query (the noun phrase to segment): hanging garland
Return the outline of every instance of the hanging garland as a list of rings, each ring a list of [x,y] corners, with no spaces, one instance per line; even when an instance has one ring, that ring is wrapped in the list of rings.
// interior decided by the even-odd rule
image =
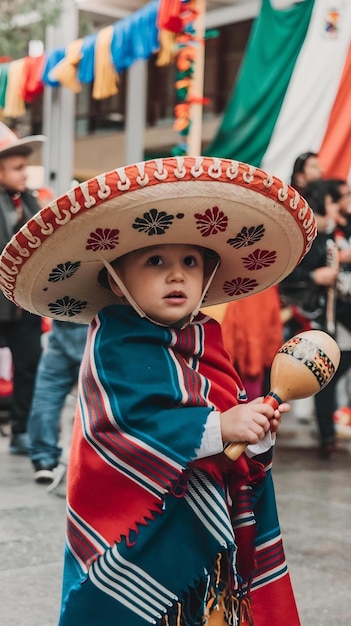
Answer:
[[[175,115],[174,128],[178,133],[180,137],[180,142],[172,149],[172,154],[176,156],[186,155],[188,151],[187,139],[191,128],[191,105],[197,103],[207,104],[208,100],[192,92],[192,83],[195,71],[195,62],[197,54],[198,46],[204,45],[204,40],[197,38],[194,23],[200,13],[196,5],[196,0],[186,0],[181,3],[181,11],[180,15],[183,27],[181,31],[176,37],[175,41],[176,49],[175,103],[175,107],[174,111]]]

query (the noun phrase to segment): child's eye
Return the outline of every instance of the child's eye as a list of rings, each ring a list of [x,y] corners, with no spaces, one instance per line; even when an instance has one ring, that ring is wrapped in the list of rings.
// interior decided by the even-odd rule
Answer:
[[[156,255],[151,257],[148,259],[148,264],[153,266],[157,266],[162,265],[162,260],[160,256]]]
[[[196,265],[197,263],[197,261],[195,257],[191,255],[184,257],[184,265],[188,267],[192,267]]]

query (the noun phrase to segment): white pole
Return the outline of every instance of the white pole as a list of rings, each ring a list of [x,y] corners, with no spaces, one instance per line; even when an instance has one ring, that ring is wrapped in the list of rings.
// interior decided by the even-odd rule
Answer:
[[[44,163],[46,183],[51,187],[56,195],[61,195],[70,188],[73,179],[74,163],[75,129],[75,94],[69,89],[65,87],[55,87],[45,86],[43,106],[43,132],[48,137],[44,145]],[[48,27],[46,38],[46,47],[49,52],[56,47],[65,47],[77,38],[78,28],[78,11],[74,0],[64,0],[60,19],[58,25],[54,27]]]
[[[199,13],[194,25],[195,31],[195,35],[198,41],[197,50],[194,66],[194,73],[192,81],[191,95],[199,100],[190,105],[190,121],[191,125],[188,137],[188,155],[193,156],[201,155],[202,147],[202,120],[203,106],[201,101],[203,97],[204,71],[205,51],[204,41],[205,27],[206,0],[197,0],[197,6]]]
[[[124,163],[128,164],[144,160],[144,145],[146,118],[146,113],[147,99],[146,95],[147,89],[147,63],[143,60],[138,60],[128,68],[127,79],[126,116],[125,135],[125,154]]]

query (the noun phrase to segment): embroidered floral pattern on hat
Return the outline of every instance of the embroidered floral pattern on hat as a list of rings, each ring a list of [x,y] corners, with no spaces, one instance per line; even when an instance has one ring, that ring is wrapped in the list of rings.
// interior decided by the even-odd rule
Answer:
[[[86,250],[92,250],[97,251],[113,249],[118,245],[119,241],[119,229],[107,229],[97,228],[95,232],[90,233],[90,237],[87,241]]]
[[[215,234],[219,232],[224,232],[227,228],[228,223],[228,219],[224,212],[220,210],[217,206],[212,207],[214,208],[210,208],[205,211],[205,214],[195,213],[197,228],[201,232],[202,236],[206,237],[210,235]]]
[[[87,306],[87,301],[80,301],[73,298],[69,298],[69,296],[64,296],[63,298],[55,300],[57,302],[47,304],[51,313],[57,316],[73,317],[80,314]]]
[[[242,258],[243,264],[247,269],[252,270],[258,270],[271,265],[277,261],[277,255],[275,251],[272,251],[256,249],[253,253],[247,256]]]
[[[262,223],[261,225],[248,227],[244,226],[240,232],[233,238],[226,240],[230,245],[237,249],[243,247],[252,245],[257,242],[261,240],[265,233],[265,229]]]
[[[133,228],[146,233],[150,236],[155,235],[159,235],[164,234],[167,229],[172,225],[174,219],[174,215],[168,214],[164,211],[159,212],[154,208],[149,211],[150,212],[145,212],[142,218],[138,216],[133,224]]]
[[[240,295],[248,293],[255,289],[258,285],[257,281],[253,279],[245,278],[237,278],[230,281],[226,281],[223,286],[223,291],[231,297]]]
[[[58,282],[64,280],[73,276],[80,266],[82,264],[79,262],[74,262],[66,261],[68,262],[58,264],[55,268],[54,267],[49,275],[48,281],[53,283]]]

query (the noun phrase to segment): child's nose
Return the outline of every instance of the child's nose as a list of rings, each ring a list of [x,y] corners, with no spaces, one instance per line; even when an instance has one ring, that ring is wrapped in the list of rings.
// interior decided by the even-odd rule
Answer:
[[[182,265],[180,264],[174,264],[171,269],[169,273],[169,279],[172,281],[180,281],[184,280],[184,270]]]

